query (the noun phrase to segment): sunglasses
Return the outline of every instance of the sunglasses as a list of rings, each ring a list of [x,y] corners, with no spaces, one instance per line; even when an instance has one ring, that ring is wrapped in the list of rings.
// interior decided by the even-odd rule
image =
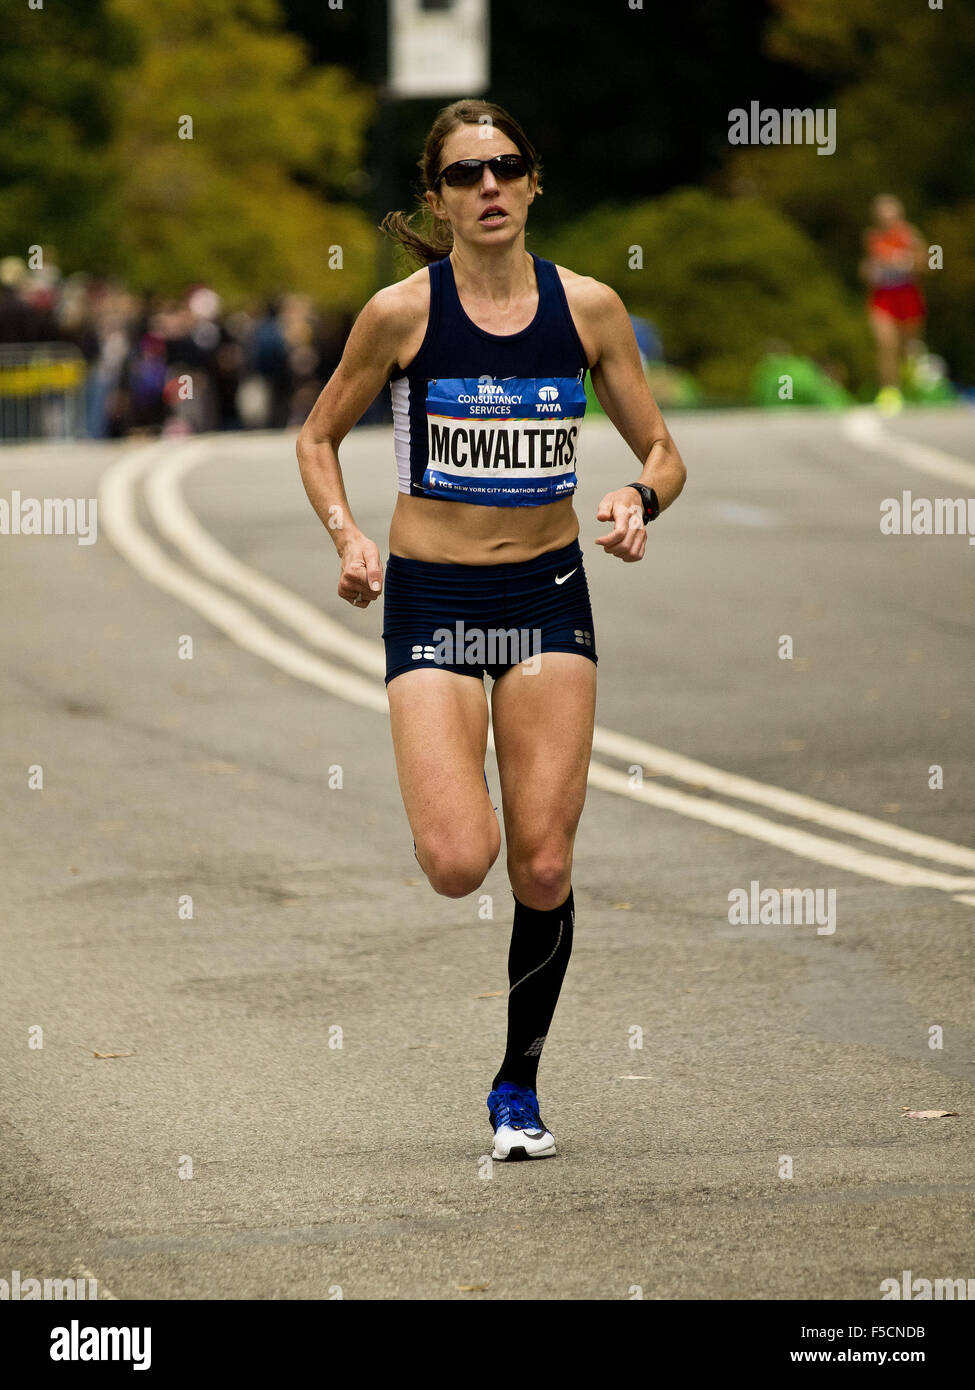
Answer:
[[[489,159],[464,159],[451,164],[441,171],[434,183],[435,189],[442,181],[452,187],[470,187],[480,182],[483,168],[487,165],[497,179],[505,181],[520,178],[529,173],[529,163],[521,154],[502,154]]]

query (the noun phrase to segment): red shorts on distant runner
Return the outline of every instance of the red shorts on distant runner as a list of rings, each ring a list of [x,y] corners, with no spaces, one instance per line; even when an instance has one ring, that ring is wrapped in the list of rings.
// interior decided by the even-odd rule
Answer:
[[[871,294],[869,301],[869,308],[886,314],[900,322],[907,322],[923,319],[926,314],[925,302],[914,283],[894,286],[878,287]]]

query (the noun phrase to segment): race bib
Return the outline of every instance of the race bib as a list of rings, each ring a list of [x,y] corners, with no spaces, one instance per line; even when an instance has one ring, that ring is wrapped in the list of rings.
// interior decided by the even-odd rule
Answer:
[[[491,506],[542,506],[576,490],[575,465],[579,432],[586,405],[586,394],[581,377],[437,379],[429,380],[426,401],[429,458],[421,485],[432,496]]]

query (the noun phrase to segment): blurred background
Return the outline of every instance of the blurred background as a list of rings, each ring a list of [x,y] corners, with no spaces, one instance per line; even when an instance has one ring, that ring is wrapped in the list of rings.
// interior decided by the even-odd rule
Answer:
[[[47,0],[42,10],[6,6],[0,39],[0,432],[5,440],[79,435],[97,438],[299,426],[337,362],[352,320],[374,289],[413,268],[395,262],[376,227],[385,211],[414,206],[423,137],[437,109],[454,96],[404,94],[390,78],[389,5],[383,0]],[[527,245],[541,255],[615,286],[631,311],[650,380],[662,406],[779,406],[782,372],[793,381],[791,402],[836,407],[877,397],[879,382],[860,266],[874,196],[896,194],[926,247],[941,247],[942,266],[919,275],[929,313],[900,370],[905,400],[935,404],[968,395],[975,378],[975,150],[975,7],[914,0],[694,0],[681,5],[494,0],[486,7],[486,83],[468,93],[501,102],[522,124],[544,160],[544,196],[533,204]],[[729,112],[757,102],[764,108],[835,108],[836,153],[821,157],[811,145],[740,146],[729,143]],[[449,11],[455,0],[412,0],[418,11]],[[364,420],[388,419],[388,400],[380,397]]]

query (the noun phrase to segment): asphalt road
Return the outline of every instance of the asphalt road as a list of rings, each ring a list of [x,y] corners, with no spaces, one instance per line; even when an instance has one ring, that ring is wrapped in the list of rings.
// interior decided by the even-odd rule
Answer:
[[[600,651],[597,725],[648,746],[647,756],[602,748],[576,844],[576,946],[538,1075],[542,1114],[559,1143],[555,1160],[492,1166],[485,1100],[503,1045],[510,897],[502,854],[478,897],[439,899],[418,872],[398,791],[378,665],[381,607],[359,615],[336,597],[337,560],[300,487],[290,436],[221,436],[195,443],[193,465],[176,484],[203,531],[240,562],[368,643],[313,628],[210,576],[164,534],[161,494],[145,489],[185,448],[181,443],[11,447],[0,454],[0,497],[95,497],[102,488],[96,544],[61,536],[0,536],[3,855],[0,990],[0,1276],[96,1276],[102,1298],[371,1299],[875,1299],[886,1277],[975,1277],[975,1040],[973,1002],[975,722],[972,718],[975,552],[964,536],[885,536],[878,525],[883,498],[975,496],[975,414],[964,410],[905,413],[868,443],[836,415],[683,414],[671,422],[690,472],[683,498],[653,527],[645,562],[626,567],[594,546],[598,498],[634,473],[632,457],[608,426],[586,425],[578,506]],[[388,431],[357,430],[342,449],[347,484],[359,524],[384,548],[396,481]],[[750,886],[835,891],[835,927],[729,922],[729,894]],[[773,787],[871,818],[861,824],[768,797]],[[649,756],[659,749],[704,763],[704,773]],[[626,790],[634,764],[659,804]],[[912,1108],[959,1111],[952,1119],[906,1119]],[[215,621],[214,587],[235,600]],[[896,842],[895,826],[935,839]]]

